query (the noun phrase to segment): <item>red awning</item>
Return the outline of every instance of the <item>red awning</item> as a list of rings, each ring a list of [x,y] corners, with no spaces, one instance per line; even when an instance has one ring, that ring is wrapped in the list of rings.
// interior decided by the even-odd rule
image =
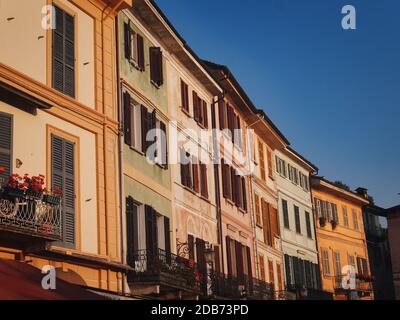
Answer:
[[[104,298],[81,287],[57,278],[55,290],[47,290],[43,289],[41,283],[44,276],[40,270],[26,263],[10,260],[0,259],[0,300],[103,300]]]

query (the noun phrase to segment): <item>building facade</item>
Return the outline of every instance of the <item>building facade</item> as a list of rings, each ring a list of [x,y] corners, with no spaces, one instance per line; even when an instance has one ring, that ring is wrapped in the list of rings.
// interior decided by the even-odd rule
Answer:
[[[317,168],[302,157],[289,147],[281,151],[277,151],[275,155],[276,167],[276,178],[279,197],[279,209],[281,225],[282,247],[285,259],[285,280],[288,297],[299,299],[306,298],[324,298],[321,296],[321,284],[315,228],[315,221],[313,217],[312,202],[310,182],[310,175],[316,172]]]
[[[314,214],[316,222],[316,230],[323,290],[332,293],[335,300],[373,300],[373,290],[367,245],[362,215],[362,207],[369,204],[368,200],[358,194],[319,177],[313,176],[311,180]]]
[[[396,300],[400,300],[400,246],[399,239],[398,235],[400,230],[400,206],[396,206],[386,210],[386,212],[388,219],[388,237],[391,255],[392,271],[392,275],[395,292],[395,296]]]
[[[7,1],[2,3],[0,29],[2,44],[0,52],[0,165],[2,169],[3,190],[0,197],[0,258],[21,261],[38,268],[53,266],[58,277],[72,283],[114,294],[122,292],[122,276],[127,269],[121,261],[118,199],[119,191],[117,180],[118,128],[116,96],[114,18],[118,11],[132,4],[131,1],[109,1],[49,0],[30,0],[24,2],[22,11],[20,2]]]

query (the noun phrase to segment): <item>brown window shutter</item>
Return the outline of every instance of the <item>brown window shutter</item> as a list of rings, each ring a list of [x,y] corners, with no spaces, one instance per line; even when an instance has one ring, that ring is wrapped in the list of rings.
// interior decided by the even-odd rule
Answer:
[[[247,200],[246,183],[246,179],[245,177],[241,177],[242,191],[242,195],[243,199],[242,201],[243,203],[243,207],[242,207],[247,213]]]
[[[268,240],[268,244],[269,246],[273,246],[273,236],[274,230],[273,213],[273,209],[272,205],[268,203]]]
[[[258,225],[262,225],[261,218],[260,200],[259,196],[256,194],[254,194],[255,209],[256,217],[256,224]]]
[[[221,273],[221,269],[220,252],[220,247],[216,245],[215,247],[214,245],[215,256],[215,260],[214,271],[217,275]]]
[[[195,252],[194,237],[192,235],[188,235],[188,243],[189,255],[189,259],[194,260],[195,256]]]
[[[201,194],[204,198],[208,199],[208,188],[207,171],[207,167],[206,165],[201,163],[200,165],[201,179]]]
[[[170,219],[166,217],[164,217],[164,226],[165,244],[165,250],[167,253],[171,253],[171,245],[170,228]]]
[[[205,243],[202,239],[196,238],[196,245],[197,261],[200,271],[204,273],[206,270],[205,251]]]
[[[271,150],[267,148],[267,154],[268,170],[268,174],[270,178],[273,178],[273,169],[272,154]]]
[[[193,92],[193,106],[194,120],[197,122],[199,122],[200,118],[199,109],[198,101],[199,102],[198,96],[196,92],[194,90]]]
[[[138,34],[137,35],[137,40],[138,58],[138,66],[141,71],[145,71],[145,66],[144,47],[144,40],[142,36]]]
[[[197,159],[193,158],[192,173],[193,171],[193,190],[197,193],[201,192],[200,191],[199,180],[199,165]]]
[[[125,91],[124,96],[124,138],[125,144],[129,145],[130,146],[132,145],[131,136],[132,138],[131,131],[131,98],[129,93]]]
[[[161,86],[163,83],[163,78],[162,53],[160,48],[158,47],[150,47],[150,73],[151,79],[157,86]]]
[[[236,261],[237,262],[236,266],[237,270],[238,279],[242,284],[243,282],[243,260],[243,254],[242,245],[240,242],[236,241],[235,242]]]
[[[228,121],[228,128],[231,132],[231,137],[233,142],[234,140],[234,131],[233,131],[235,127],[235,116],[233,108],[230,106],[227,107]]]
[[[220,126],[220,130],[224,130],[226,127],[226,104],[224,100],[220,99],[218,103],[219,119]]]
[[[250,247],[246,247],[247,257],[248,273],[248,275],[251,279],[253,276],[252,269],[252,265],[251,252]]]
[[[231,199],[236,205],[237,203],[237,182],[235,169],[231,167],[230,169],[231,183]]]
[[[266,174],[265,165],[264,150],[264,146],[260,139],[259,141],[258,139],[259,157],[259,162],[261,175],[261,179],[264,181],[266,181]]]
[[[148,130],[149,125],[148,112],[147,108],[145,106],[141,105],[141,121],[142,147],[142,152],[145,153],[147,152],[147,148],[148,142],[147,144],[146,138]]]
[[[263,220],[263,224],[264,242],[269,245],[270,245],[270,228],[269,209],[269,205],[263,198],[262,201],[262,208]]]
[[[225,199],[229,198],[228,185],[228,174],[230,174],[229,169],[229,168],[222,158],[221,165],[222,176],[223,192],[223,196]]]
[[[240,176],[238,175],[236,176],[237,194],[237,206],[243,209],[244,208],[243,197],[243,192],[242,188],[243,186],[242,184],[242,180]]]
[[[130,29],[129,23],[124,23],[124,46],[125,58],[129,60],[130,60],[131,56],[131,27]]]
[[[180,163],[181,179],[181,183],[184,187],[185,186],[187,185],[187,181],[186,172],[185,164],[183,164],[183,160],[185,157],[185,153],[184,149],[180,149]]]
[[[187,96],[188,87],[186,83],[182,80],[181,81],[181,101],[182,107],[185,111],[189,112],[188,95]]]
[[[232,276],[232,266],[231,249],[230,244],[231,240],[229,236],[226,236],[226,248],[227,258],[228,276]]]
[[[279,238],[281,234],[280,230],[280,227],[279,214],[277,209],[275,208],[273,208],[275,219],[275,233]]]
[[[206,129],[208,129],[208,112],[207,103],[206,101],[202,101],[203,115],[203,124]]]

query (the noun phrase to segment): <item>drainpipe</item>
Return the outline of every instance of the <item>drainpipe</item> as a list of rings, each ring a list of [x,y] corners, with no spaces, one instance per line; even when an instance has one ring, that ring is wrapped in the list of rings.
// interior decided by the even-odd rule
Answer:
[[[122,123],[121,110],[122,103],[121,96],[120,68],[119,57],[120,52],[119,47],[119,20],[117,15],[115,19],[115,38],[116,48],[115,52],[116,58],[116,68],[117,90],[117,105],[118,127],[118,164],[119,168],[118,172],[119,194],[119,200],[120,222],[120,251],[122,263],[125,264],[125,256],[123,230],[123,207],[124,209],[123,202],[123,166],[122,131],[119,125]],[[125,285],[126,275],[124,272],[122,275],[122,292],[125,296]]]
[[[214,174],[215,192],[215,196],[217,211],[217,225],[218,239],[220,247],[221,273],[225,274],[224,258],[223,241],[222,215],[221,204],[220,188],[219,179],[219,150],[217,138],[216,134],[216,130],[213,130],[213,157],[212,157],[214,164]],[[212,128],[217,128],[216,121],[216,110],[215,106],[219,101],[224,99],[224,92],[221,96],[217,96],[217,101],[212,104]]]

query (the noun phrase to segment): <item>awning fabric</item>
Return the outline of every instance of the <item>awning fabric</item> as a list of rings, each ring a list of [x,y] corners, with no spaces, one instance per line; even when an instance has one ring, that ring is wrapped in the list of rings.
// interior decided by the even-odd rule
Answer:
[[[10,260],[0,259],[0,300],[103,300],[106,299],[81,287],[57,278],[55,290],[46,290],[41,287],[42,280],[45,275],[38,269],[26,263]]]

